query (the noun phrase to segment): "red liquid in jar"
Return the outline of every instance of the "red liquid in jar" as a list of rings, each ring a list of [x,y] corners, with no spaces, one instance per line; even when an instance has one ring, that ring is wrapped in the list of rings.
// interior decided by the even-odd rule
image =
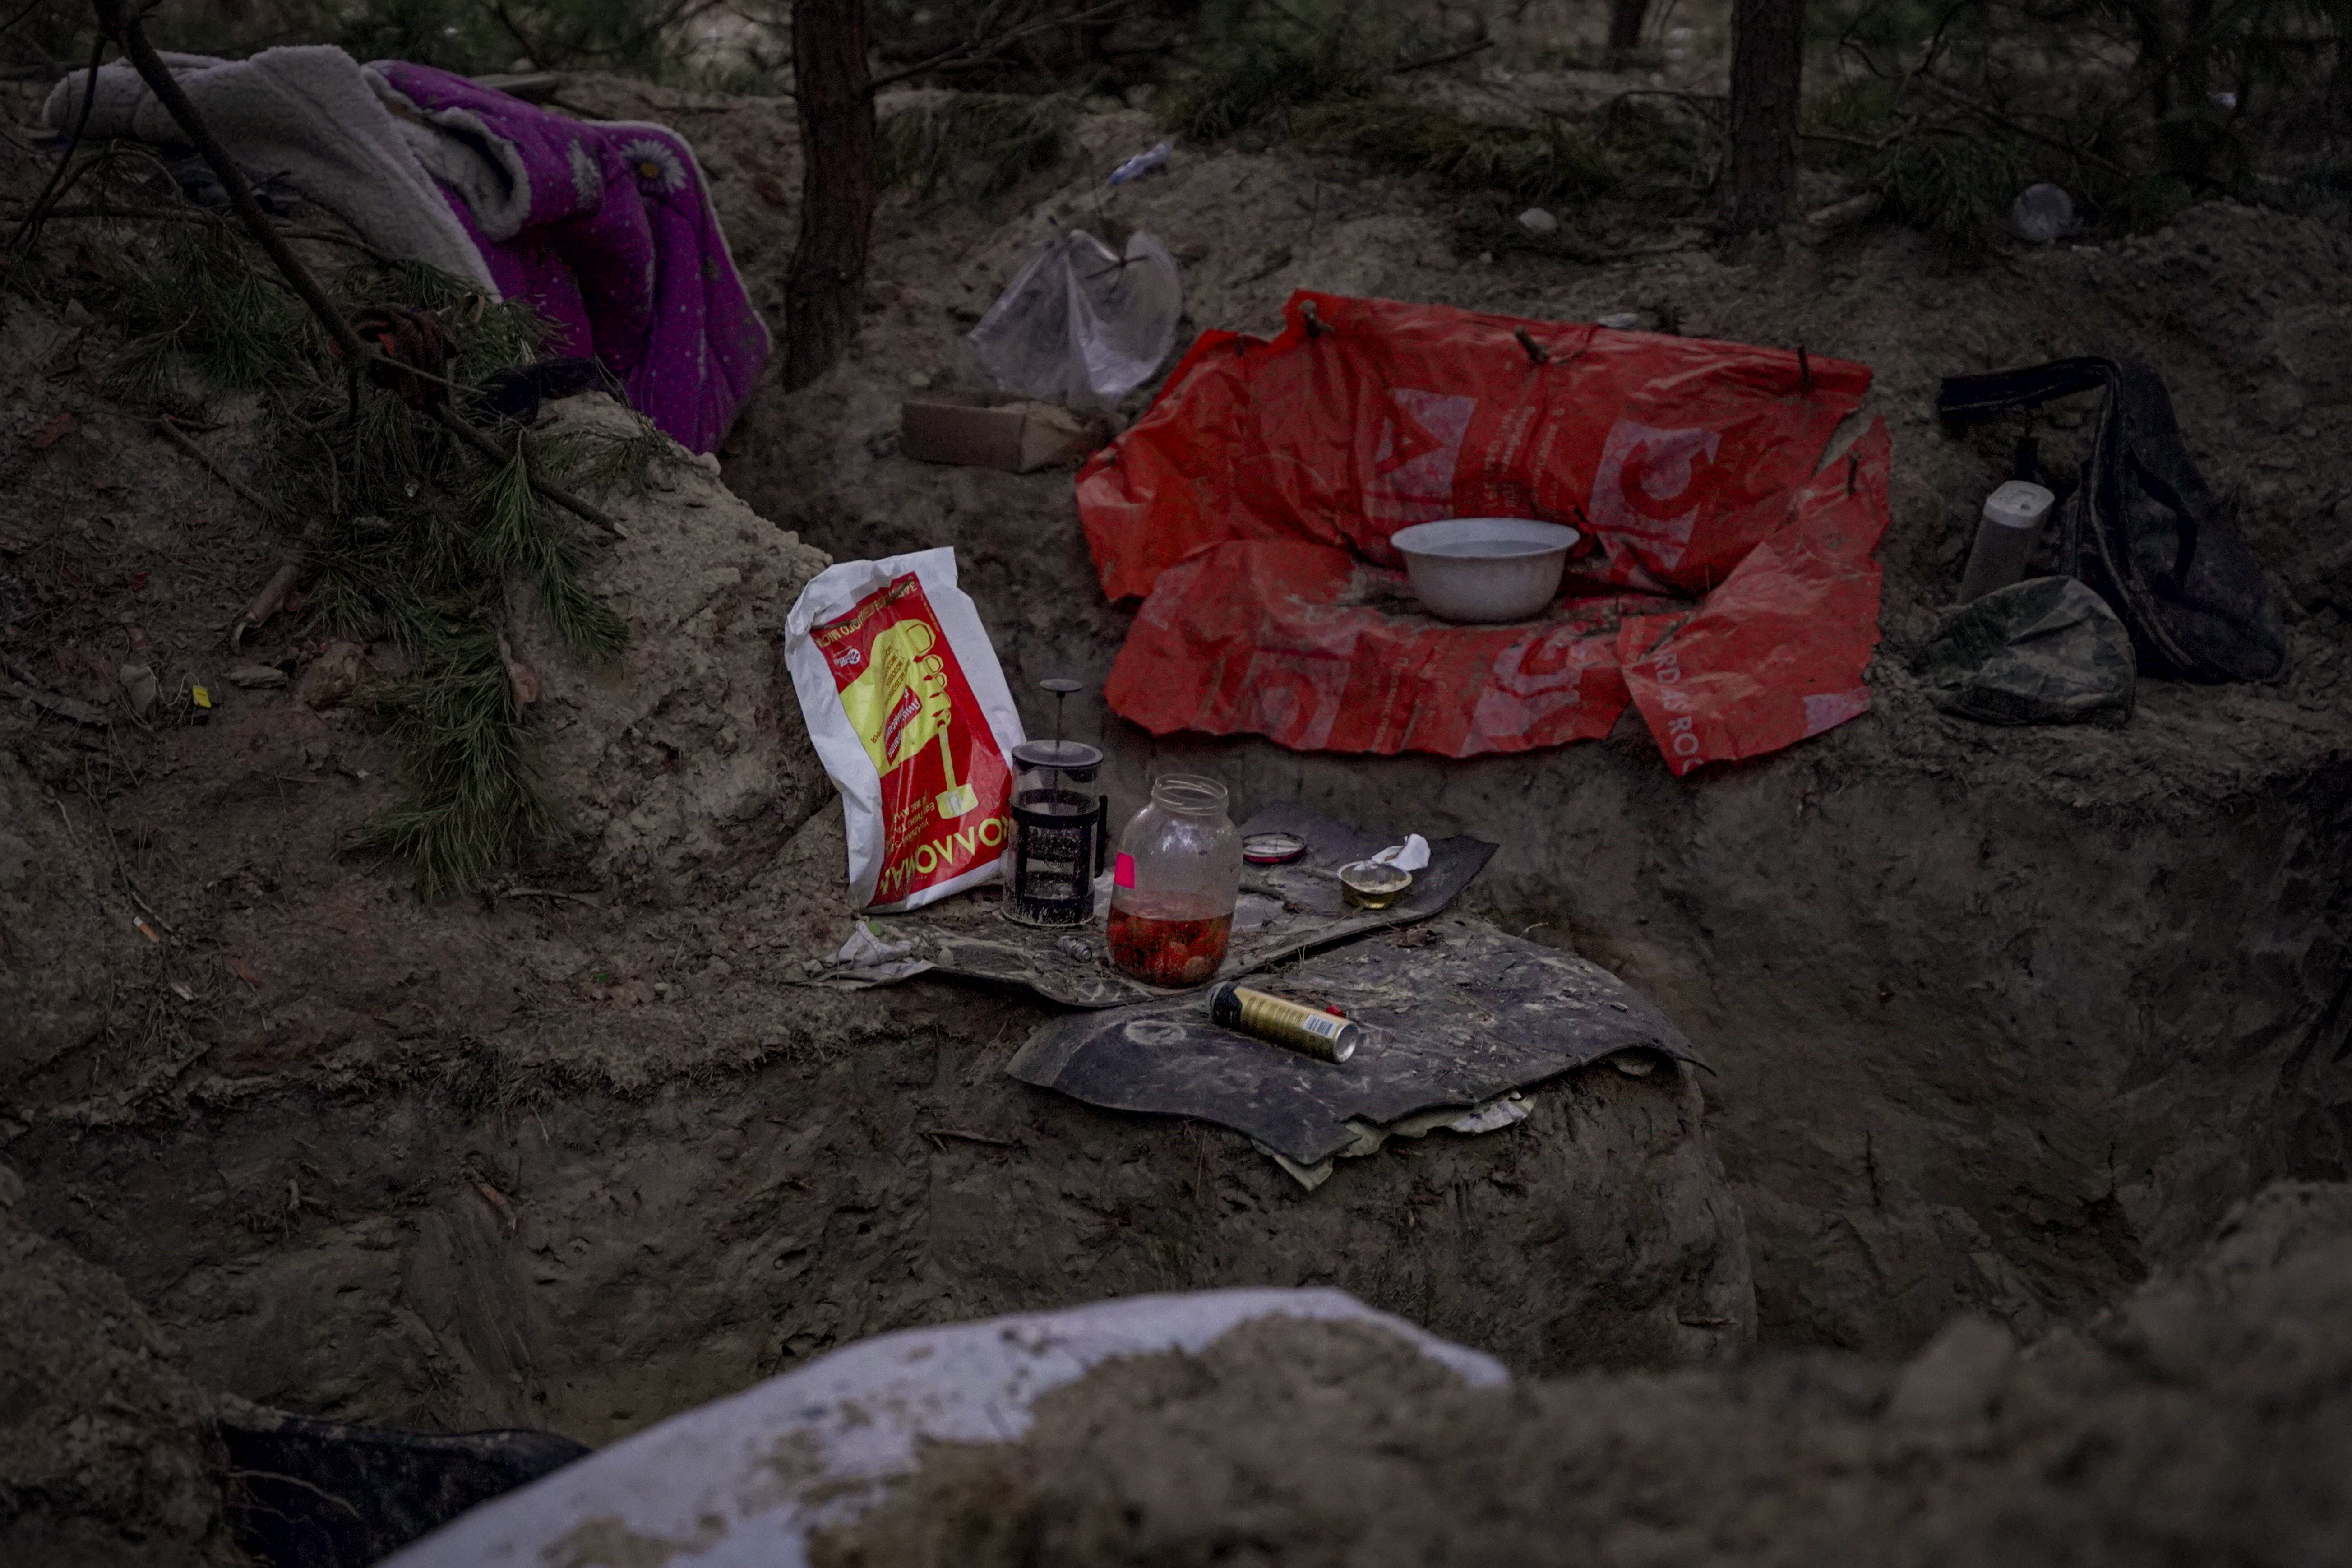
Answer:
[[[1212,915],[1208,911],[1217,906],[1193,894],[1143,892],[1125,895],[1115,903],[1108,918],[1107,939],[1110,959],[1120,970],[1150,984],[1175,987],[1202,984],[1213,976],[1225,957],[1230,942],[1233,916],[1230,910]]]

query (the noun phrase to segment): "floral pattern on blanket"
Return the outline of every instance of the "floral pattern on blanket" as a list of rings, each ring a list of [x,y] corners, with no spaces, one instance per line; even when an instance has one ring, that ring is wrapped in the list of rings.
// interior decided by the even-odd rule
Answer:
[[[599,358],[619,381],[631,403],[662,430],[693,452],[714,450],[753,389],[772,349],[769,330],[746,295],[690,147],[661,125],[572,121],[434,68],[383,60],[373,66],[425,119],[453,136],[497,138],[516,154],[493,161],[509,172],[518,163],[529,181],[528,216],[509,237],[491,239],[462,193],[444,184],[445,196],[476,243],[501,294],[532,303],[553,325],[550,353]]]

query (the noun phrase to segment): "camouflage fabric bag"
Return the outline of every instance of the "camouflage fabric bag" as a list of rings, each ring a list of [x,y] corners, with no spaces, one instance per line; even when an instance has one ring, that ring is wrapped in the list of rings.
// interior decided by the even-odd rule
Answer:
[[[2136,672],[2133,642],[2116,613],[2084,584],[2067,577],[2041,577],[2021,582],[1948,611],[1913,664],[1935,705],[1946,711],[1990,723],[2017,724],[2096,722],[2120,725],[2132,711]]]
[[[2057,571],[2083,581],[2111,605],[2129,633],[2146,673],[2210,682],[2271,679],[2285,668],[2285,640],[2280,609],[2259,563],[2206,485],[2184,447],[2163,380],[2151,367],[2127,360],[2084,356],[2022,370],[1948,378],[1939,392],[1938,413],[1949,422],[1989,417],[2095,388],[2105,390],[2077,487],[2059,502],[2053,519]]]

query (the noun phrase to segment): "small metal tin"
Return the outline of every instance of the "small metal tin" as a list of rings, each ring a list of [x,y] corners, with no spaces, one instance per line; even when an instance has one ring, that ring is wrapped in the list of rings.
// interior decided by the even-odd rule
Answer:
[[[1413,883],[1412,874],[1386,863],[1368,860],[1352,863],[1340,868],[1338,875],[1347,902],[1367,910],[1383,910],[1404,899]]]
[[[1251,835],[1243,841],[1244,860],[1252,865],[1268,866],[1286,864],[1297,859],[1307,852],[1306,841],[1297,835],[1282,832],[1267,832]]]
[[[1363,1035],[1362,1026],[1342,1016],[1229,982],[1213,986],[1209,996],[1211,1022],[1335,1064],[1349,1060]]]

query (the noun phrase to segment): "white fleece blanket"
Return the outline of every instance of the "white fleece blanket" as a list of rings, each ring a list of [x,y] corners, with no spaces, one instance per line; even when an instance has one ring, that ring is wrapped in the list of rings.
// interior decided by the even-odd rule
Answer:
[[[386,98],[407,101],[341,50],[328,45],[270,48],[240,62],[175,53],[163,57],[196,109],[232,157],[257,177],[275,177],[340,216],[375,248],[468,279],[495,300],[499,294],[484,259],[432,178],[422,153],[431,153],[433,165],[464,189],[495,180],[474,150],[445,145],[450,132],[395,115]],[[131,67],[119,63],[100,68],[87,136],[163,142],[184,140],[169,114]],[[42,121],[49,128],[69,132],[79,114],[89,73],[78,71],[58,83],[45,105]],[[498,211],[499,202],[486,188],[476,210]]]

